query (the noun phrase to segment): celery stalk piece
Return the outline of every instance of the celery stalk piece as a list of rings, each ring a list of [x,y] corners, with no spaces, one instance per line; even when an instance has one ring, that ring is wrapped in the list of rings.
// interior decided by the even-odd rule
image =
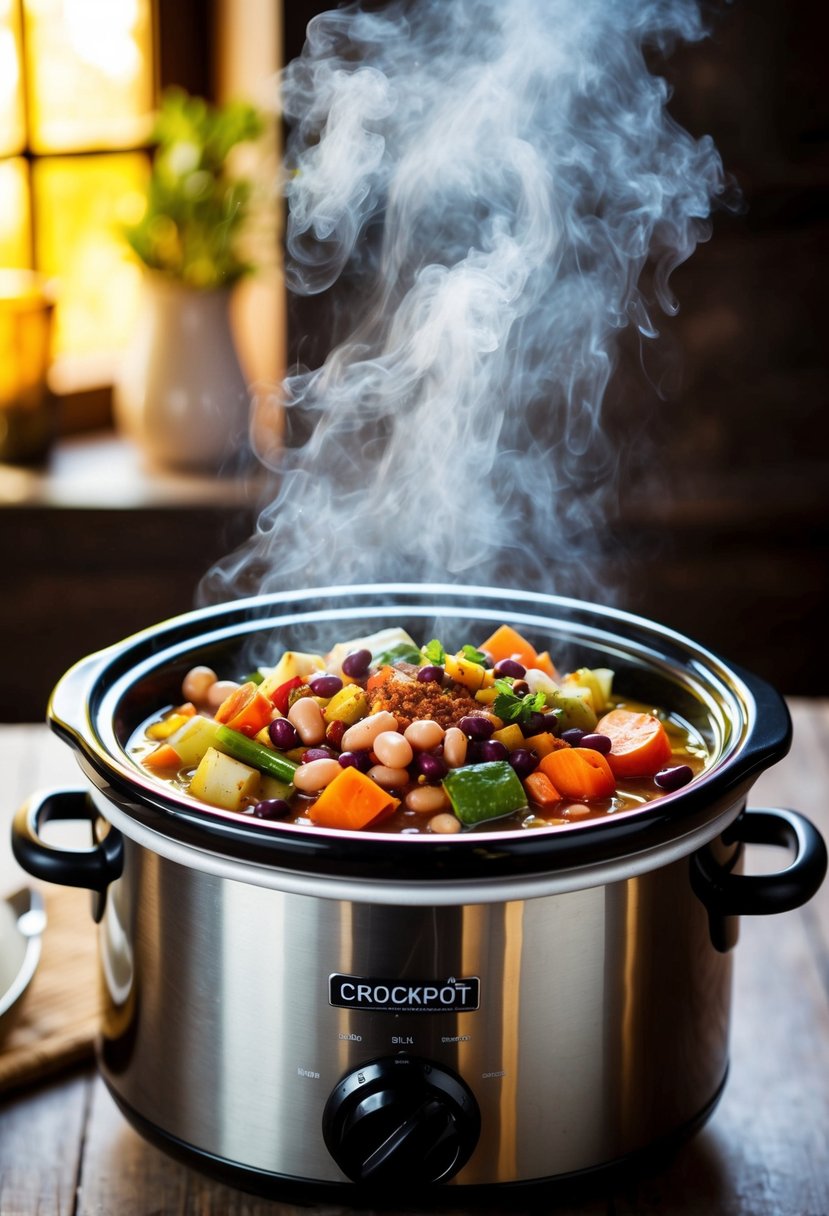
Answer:
[[[294,774],[299,765],[284,755],[224,725],[220,725],[215,735],[215,746],[234,758],[282,781],[292,782]]]

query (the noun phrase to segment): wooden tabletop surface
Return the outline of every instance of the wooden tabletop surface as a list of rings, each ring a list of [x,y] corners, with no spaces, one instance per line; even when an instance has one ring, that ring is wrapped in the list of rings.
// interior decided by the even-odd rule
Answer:
[[[731,1071],[722,1100],[707,1125],[673,1157],[646,1174],[603,1184],[561,1202],[554,1197],[540,1210],[590,1216],[628,1216],[660,1213],[680,1216],[829,1216],[829,881],[805,908],[776,917],[743,918],[737,949],[731,1031]],[[145,1143],[123,1118],[91,1066],[15,1093],[0,1103],[0,1216],[136,1216],[186,1214],[197,1216],[296,1216],[309,1209],[258,1199],[207,1179]],[[796,739],[790,755],[758,779],[750,799],[751,806],[790,806],[805,813],[829,836],[829,700],[792,700]],[[79,783],[80,775],[70,751],[41,726],[0,726],[0,895],[27,881],[10,856],[7,827],[16,806],[36,787]],[[778,869],[787,863],[782,851],[751,847],[747,870]],[[352,1210],[325,1206],[326,1216]]]

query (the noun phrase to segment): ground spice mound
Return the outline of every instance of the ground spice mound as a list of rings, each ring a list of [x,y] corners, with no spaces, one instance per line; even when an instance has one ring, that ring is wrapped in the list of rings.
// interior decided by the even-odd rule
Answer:
[[[391,678],[372,693],[371,713],[386,709],[397,718],[400,731],[405,730],[414,720],[431,719],[437,722],[445,729],[458,723],[465,715],[483,713],[484,709],[464,688],[440,688],[435,682],[421,683],[401,675]]]

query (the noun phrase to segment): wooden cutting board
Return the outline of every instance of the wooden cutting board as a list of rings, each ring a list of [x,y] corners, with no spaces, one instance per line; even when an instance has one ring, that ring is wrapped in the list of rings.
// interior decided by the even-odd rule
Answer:
[[[90,891],[55,887],[42,889],[47,920],[43,936],[40,962],[15,1019],[0,1039],[0,1094],[36,1082],[61,1070],[93,1058],[93,1044],[98,1025],[100,1004],[97,962],[97,930],[90,913]]]

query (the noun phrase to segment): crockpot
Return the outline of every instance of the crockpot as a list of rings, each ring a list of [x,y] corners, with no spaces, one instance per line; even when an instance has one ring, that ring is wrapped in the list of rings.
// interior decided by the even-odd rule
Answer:
[[[18,812],[13,829],[14,856],[36,877],[92,889],[104,1001],[97,1052],[103,1078],[127,1118],[152,1141],[212,1173],[258,1193],[319,1201],[446,1196],[453,1201],[547,1185],[659,1151],[702,1124],[717,1102],[727,1074],[732,954],[740,916],[792,910],[813,896],[826,872],[826,848],[814,826],[792,810],[746,808],[746,796],[757,775],[787,752],[791,724],[783,699],[769,686],[667,628],[620,611],[558,597],[477,587],[390,584],[293,592],[210,607],[161,623],[81,661],[60,680],[49,705],[49,724],[74,749],[87,781],[83,788],[40,791]],[[180,699],[181,676],[196,663],[233,678],[288,649],[310,650],[400,624],[421,641],[438,635],[451,648],[484,637],[504,621],[567,666],[610,666],[624,695],[672,710],[704,738],[711,760],[694,782],[638,809],[557,827],[410,836],[305,827],[211,809],[154,781],[129,757],[127,742],[148,715]],[[745,842],[789,845],[794,858],[778,873],[746,876],[740,867]],[[79,853],[57,849],[43,835],[49,819],[89,819],[92,845]]]

